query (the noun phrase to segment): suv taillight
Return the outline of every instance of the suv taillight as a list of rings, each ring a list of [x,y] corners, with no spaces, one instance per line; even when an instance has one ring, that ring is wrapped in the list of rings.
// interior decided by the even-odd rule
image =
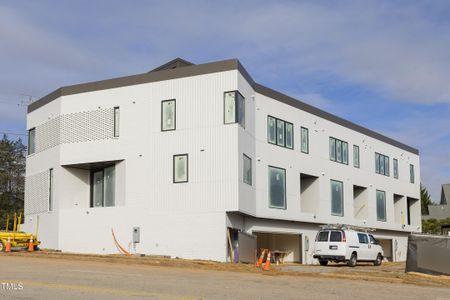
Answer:
[[[342,231],[342,242],[346,242],[346,236],[344,231]]]

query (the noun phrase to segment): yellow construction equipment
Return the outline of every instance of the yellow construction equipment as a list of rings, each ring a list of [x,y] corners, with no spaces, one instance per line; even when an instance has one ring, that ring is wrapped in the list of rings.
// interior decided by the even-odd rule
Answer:
[[[13,230],[9,232],[9,215],[7,215],[6,226],[5,230],[0,232],[0,252],[4,252],[9,238],[10,240],[10,245],[13,250],[22,249],[28,249],[29,243],[31,239],[32,239],[35,250],[39,246],[40,242],[37,237],[37,233],[38,229],[36,227],[36,232],[34,235],[32,234],[20,231],[20,227],[22,216],[21,212],[18,217],[16,213],[14,213],[13,226]],[[37,224],[38,227],[38,221]]]

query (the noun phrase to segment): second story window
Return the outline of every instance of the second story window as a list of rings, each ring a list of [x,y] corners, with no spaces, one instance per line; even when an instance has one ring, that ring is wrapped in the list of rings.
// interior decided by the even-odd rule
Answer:
[[[292,149],[294,148],[293,143],[294,141],[293,124],[277,118],[268,115],[267,124],[267,128],[268,142],[279,146],[287,148]]]
[[[243,181],[249,185],[252,185],[252,161],[247,155],[243,154]]]
[[[31,128],[33,129],[28,130],[28,155],[35,153],[36,147],[35,148],[36,132],[36,128]]]
[[[53,202],[54,196],[53,198],[54,184],[54,175],[53,168],[52,168],[50,169],[49,170],[49,187],[48,204],[48,209],[49,211],[53,211]]]
[[[274,208],[286,209],[286,183],[285,179],[286,173],[285,169],[269,166],[268,170],[269,180],[269,207]]]
[[[353,145],[353,164],[355,168],[360,168],[360,159],[359,146],[355,145]]]
[[[308,154],[309,152],[309,133],[308,128],[301,127],[301,152]]]
[[[237,91],[224,92],[224,124],[239,123],[242,128],[245,128],[245,98]]]
[[[393,174],[394,178],[398,179],[399,178],[398,165],[398,160],[394,158],[393,161]]]
[[[173,182],[176,183],[183,183],[188,182],[188,154],[181,154],[177,155],[173,155]]]
[[[331,180],[331,214],[335,216],[342,216],[344,215],[343,186],[343,182],[334,180]]]
[[[176,128],[176,102],[175,98],[170,100],[166,100],[161,102],[161,131],[166,131],[175,130]]]
[[[415,181],[414,166],[413,164],[410,164],[410,183],[414,183]]]
[[[389,157],[382,154],[376,153],[375,154],[375,170],[377,174],[386,175],[384,176],[389,176]]]
[[[377,221],[386,221],[386,193],[383,191],[377,190],[376,193],[376,205]]]
[[[330,154],[330,160],[344,164],[348,164],[348,143],[344,141],[342,141],[332,137],[331,136],[329,140]]]
[[[119,107],[114,107],[114,137],[119,137],[119,120],[120,112]]]
[[[91,207],[108,207],[115,206],[115,167],[113,166],[100,169],[91,172]]]

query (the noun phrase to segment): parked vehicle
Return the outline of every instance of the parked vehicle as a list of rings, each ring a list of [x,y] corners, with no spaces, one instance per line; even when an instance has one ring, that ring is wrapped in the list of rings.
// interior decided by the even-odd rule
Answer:
[[[372,234],[366,232],[349,229],[323,229],[318,232],[315,242],[314,254],[313,257],[319,260],[320,265],[325,266],[327,265],[329,261],[336,262],[346,262],[350,267],[355,267],[358,261],[372,262],[376,266],[381,265],[383,258],[383,251],[378,241],[374,238]]]

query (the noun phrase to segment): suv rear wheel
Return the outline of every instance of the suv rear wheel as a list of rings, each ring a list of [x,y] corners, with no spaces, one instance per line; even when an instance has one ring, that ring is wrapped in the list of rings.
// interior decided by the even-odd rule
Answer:
[[[357,257],[356,253],[352,253],[352,254],[348,262],[348,266],[353,267],[355,267],[357,264]]]
[[[328,262],[328,260],[319,260],[320,265],[323,266],[327,266]]]
[[[373,262],[374,266],[380,266],[382,263],[382,258],[381,254],[378,254],[376,260]]]

